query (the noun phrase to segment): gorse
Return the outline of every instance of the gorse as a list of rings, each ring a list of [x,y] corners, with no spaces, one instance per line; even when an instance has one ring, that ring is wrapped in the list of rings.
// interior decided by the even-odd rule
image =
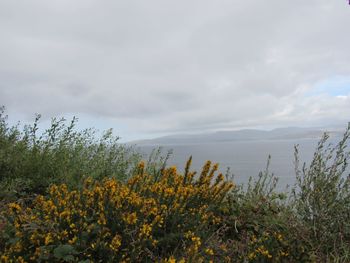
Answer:
[[[38,136],[39,115],[33,125],[19,129],[19,125],[10,127],[2,108],[0,115],[0,262],[350,262],[350,180],[346,173],[349,155],[350,124],[337,145],[327,144],[329,137],[326,133],[320,141],[310,165],[300,166],[298,146],[295,150],[296,184],[291,193],[276,191],[277,177],[269,173],[268,167],[255,178],[251,177],[247,187],[235,185],[227,172],[226,176],[218,172],[218,165],[207,161],[199,173],[191,170],[192,156],[188,161],[182,174],[174,167],[168,167],[167,163],[170,153],[164,156],[159,149],[153,152],[146,163],[142,161],[140,155],[132,148],[121,145],[111,131],[107,131],[99,139],[93,129],[77,131],[75,117],[68,125],[64,119],[53,119],[49,129]]]
[[[105,179],[102,183],[94,182],[89,178],[85,180],[84,187],[80,190],[69,191],[66,185],[51,186],[47,197],[39,196],[35,199],[33,207],[25,207],[15,203],[10,203],[7,210],[2,212],[8,223],[4,232],[7,240],[1,248],[3,261],[57,261],[64,260],[69,261],[84,260],[113,262],[118,261],[132,262],[165,260],[169,257],[182,259],[203,260],[213,259],[214,251],[204,243],[211,229],[216,230],[223,221],[220,213],[221,205],[225,203],[226,194],[234,187],[233,183],[224,181],[222,174],[211,183],[218,165],[211,166],[209,161],[204,167],[198,179],[194,179],[194,173],[189,172],[183,175],[179,174],[174,166],[163,170],[160,177],[156,178],[146,173],[144,167],[144,163],[140,163],[137,174],[124,183],[119,182],[115,179]]]

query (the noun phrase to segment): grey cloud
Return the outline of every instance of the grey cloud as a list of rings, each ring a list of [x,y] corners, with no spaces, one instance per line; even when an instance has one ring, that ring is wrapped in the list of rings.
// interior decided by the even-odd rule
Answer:
[[[141,132],[165,132],[224,129],[255,126],[267,126],[339,123],[347,121],[349,114],[349,93],[343,98],[331,97],[309,97],[305,94],[320,81],[337,76],[350,76],[350,51],[350,36],[345,30],[350,21],[350,8],[345,1],[311,0],[279,1],[233,0],[213,1],[96,1],[92,0],[62,1],[14,1],[6,0],[0,2],[0,31],[2,38],[0,45],[0,104],[6,105],[9,110],[30,116],[37,112],[49,116],[79,113],[113,119]]]

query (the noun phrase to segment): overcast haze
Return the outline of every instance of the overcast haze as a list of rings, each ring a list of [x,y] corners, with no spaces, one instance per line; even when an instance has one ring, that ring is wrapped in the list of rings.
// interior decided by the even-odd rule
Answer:
[[[350,119],[350,6],[346,0],[283,0],[175,1],[97,1],[88,0],[32,1],[0,0],[0,105],[6,105],[8,114],[26,121],[32,120],[35,113],[42,113],[44,120],[56,116],[80,116],[83,125],[105,129],[111,127],[125,140],[148,138],[164,134],[197,132],[246,128],[269,128],[291,126],[310,126],[345,125]]]

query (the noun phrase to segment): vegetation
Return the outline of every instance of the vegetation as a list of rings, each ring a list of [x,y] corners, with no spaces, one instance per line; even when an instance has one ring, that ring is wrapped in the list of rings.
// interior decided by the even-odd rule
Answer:
[[[320,141],[310,165],[300,167],[298,146],[295,150],[296,184],[290,193],[276,191],[277,178],[268,172],[268,168],[255,180],[251,179],[246,187],[235,185],[229,174],[224,175],[218,172],[218,165],[207,161],[200,172],[191,171],[191,157],[187,162],[184,173],[178,172],[176,167],[168,167],[166,163],[168,156],[161,156],[160,151],[155,151],[146,164],[135,151],[120,144],[109,130],[98,140],[93,130],[75,131],[76,118],[67,126],[65,121],[54,119],[51,128],[37,136],[39,116],[32,126],[26,126],[21,132],[18,125],[10,128],[3,110],[0,116],[0,181],[1,185],[0,240],[0,262],[350,262],[350,181],[346,174],[349,152],[347,148],[350,135],[350,124],[339,144],[330,146],[327,133]]]
[[[9,196],[20,197],[35,194],[44,194],[49,185],[65,183],[72,189],[79,187],[86,176],[99,180],[108,177],[123,180],[135,169],[142,157],[131,148],[118,143],[119,138],[113,136],[112,130],[106,130],[99,139],[94,128],[81,131],[76,130],[77,118],[73,118],[68,125],[65,119],[52,119],[51,127],[38,135],[40,115],[37,115],[33,125],[26,125],[21,131],[19,122],[16,126],[10,126],[7,121],[7,117],[4,113],[3,106],[0,110],[0,197]]]

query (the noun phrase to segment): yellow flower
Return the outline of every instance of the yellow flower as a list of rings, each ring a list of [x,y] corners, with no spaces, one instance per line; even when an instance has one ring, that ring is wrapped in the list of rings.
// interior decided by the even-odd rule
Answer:
[[[74,244],[77,240],[77,236],[75,236],[70,240],[67,242],[70,244]]]
[[[284,240],[283,239],[283,237],[279,232],[276,236],[276,238],[280,241]]]
[[[193,242],[194,250],[197,251],[201,245],[201,239],[198,237],[195,236],[191,238],[192,242]]]
[[[158,211],[158,208],[157,207],[153,207],[152,209],[151,207],[150,214],[155,215],[157,215]]]
[[[70,211],[65,210],[65,211],[62,212],[58,215],[63,218],[71,216],[70,215]]]
[[[280,254],[282,256],[283,256],[287,257],[289,254],[290,253],[281,251]]]
[[[189,232],[186,232],[184,236],[187,238],[189,238],[193,236],[195,234],[191,231],[187,231]]]
[[[121,236],[117,235],[115,235],[115,236],[112,240],[109,246],[113,251],[117,251],[121,245]]]
[[[152,243],[153,246],[155,247],[158,243],[158,241],[157,240],[153,240]]]
[[[248,254],[248,259],[252,260],[252,259],[256,258],[256,254],[253,252],[252,252]]]
[[[148,224],[143,224],[140,231],[141,235],[148,236],[149,236],[152,230],[152,227]]]
[[[261,246],[257,248],[256,251],[256,252],[261,254],[266,257],[271,258],[272,258],[272,256],[269,252],[264,246]]]
[[[132,225],[136,224],[137,220],[137,216],[136,212],[132,213],[128,213],[125,215],[123,215],[123,220],[128,224]]]
[[[145,166],[145,162],[143,161],[141,161],[138,166],[139,170],[140,173],[143,174]]]
[[[1,258],[1,262],[4,262],[5,263],[9,262],[9,257],[5,255],[2,255]]]
[[[208,248],[206,250],[205,248],[205,253],[211,256],[214,255],[214,251],[212,249]]]
[[[167,188],[164,190],[164,192],[166,196],[170,196],[174,194],[174,189],[171,187]]]
[[[101,212],[98,220],[98,224],[102,225],[106,225],[106,219],[104,214],[102,213]]]
[[[52,234],[50,233],[48,233],[45,237],[45,242],[44,240],[45,245],[47,245],[53,242]]]
[[[9,206],[9,208],[15,211],[21,211],[21,206],[15,203],[11,203],[7,206]]]

